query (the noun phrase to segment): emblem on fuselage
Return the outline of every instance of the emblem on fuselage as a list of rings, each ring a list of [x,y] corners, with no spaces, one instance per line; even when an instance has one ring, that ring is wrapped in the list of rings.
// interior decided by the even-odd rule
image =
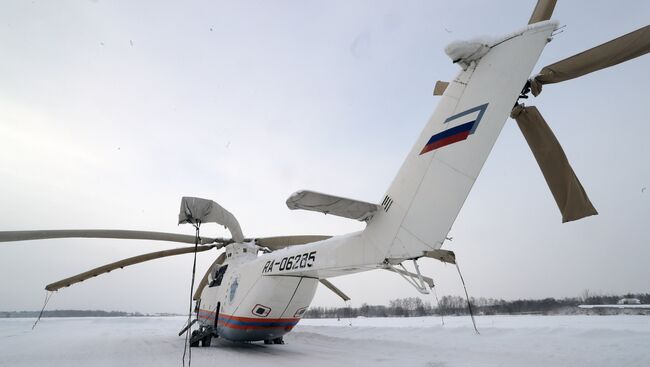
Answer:
[[[238,285],[238,280],[236,277],[231,284],[229,291],[229,297],[228,302],[231,303],[234,299]]]

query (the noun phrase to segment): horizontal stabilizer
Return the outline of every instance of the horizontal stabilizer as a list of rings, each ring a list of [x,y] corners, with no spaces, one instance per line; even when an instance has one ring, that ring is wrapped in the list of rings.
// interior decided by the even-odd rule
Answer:
[[[345,198],[330,195],[306,190],[302,190],[294,193],[287,199],[286,203],[289,209],[293,210],[300,209],[319,212],[362,221],[367,221],[371,219],[380,207],[379,205],[361,201]]]
[[[435,259],[445,263],[456,264],[455,255],[456,254],[452,251],[439,249],[437,250],[425,251],[424,253],[424,257],[427,257]]]
[[[434,87],[433,94],[435,96],[439,96],[443,95],[443,94],[449,85],[449,82],[438,80],[440,81],[437,81]]]

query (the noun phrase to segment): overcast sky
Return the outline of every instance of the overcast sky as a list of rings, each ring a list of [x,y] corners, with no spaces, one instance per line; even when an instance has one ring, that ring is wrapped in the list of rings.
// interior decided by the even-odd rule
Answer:
[[[238,217],[245,235],[342,234],[364,228],[359,222],[314,213],[287,210],[285,200],[295,190],[308,189],[374,202],[380,200],[439,99],[431,94],[436,79],[451,80],[458,69],[442,51],[453,40],[506,33],[526,25],[535,1],[496,1],[443,1],[2,1],[0,14],[0,230],[107,228],[192,233],[191,227],[175,225],[181,196],[188,195],[214,199]],[[585,289],[600,293],[650,292],[650,120],[650,60],[647,56],[573,81],[547,87],[535,102],[554,130],[600,215],[562,225],[560,214],[527,145],[513,120],[509,120],[456,222],[445,248],[455,250],[471,295],[503,298],[576,296]],[[0,310],[32,310],[41,308],[45,284],[128,256],[175,247],[166,242],[74,239],[0,244]],[[154,312],[186,310],[192,257],[186,254],[118,271],[57,292],[48,308],[97,309]],[[554,17],[567,26],[546,48],[537,68],[648,24],[649,1],[559,1]],[[378,270],[331,280],[353,298],[353,306],[419,294],[399,276]],[[439,296],[463,292],[454,268],[423,259],[421,269],[437,281]],[[340,306],[344,303],[326,289],[318,289],[314,305]],[[199,255],[199,278],[218,253],[211,251]],[[203,235],[228,235],[223,230],[206,224]]]

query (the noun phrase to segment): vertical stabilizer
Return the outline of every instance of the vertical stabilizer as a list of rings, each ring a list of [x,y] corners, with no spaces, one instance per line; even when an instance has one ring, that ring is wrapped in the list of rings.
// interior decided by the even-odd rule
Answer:
[[[453,60],[464,68],[446,89],[436,109],[406,159],[385,195],[380,201],[383,208],[376,214],[364,232],[365,240],[388,258],[410,258],[422,255],[423,251],[437,249],[441,247],[507,119],[518,96],[557,24],[553,22],[540,22],[492,43],[458,43],[453,52],[460,57]]]

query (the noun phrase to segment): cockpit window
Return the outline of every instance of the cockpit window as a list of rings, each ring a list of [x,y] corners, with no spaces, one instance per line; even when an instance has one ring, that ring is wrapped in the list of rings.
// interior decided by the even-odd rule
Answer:
[[[222,281],[225,273],[227,269],[228,265],[227,264],[218,268],[215,273],[212,281],[210,282],[209,287],[221,286]]]

